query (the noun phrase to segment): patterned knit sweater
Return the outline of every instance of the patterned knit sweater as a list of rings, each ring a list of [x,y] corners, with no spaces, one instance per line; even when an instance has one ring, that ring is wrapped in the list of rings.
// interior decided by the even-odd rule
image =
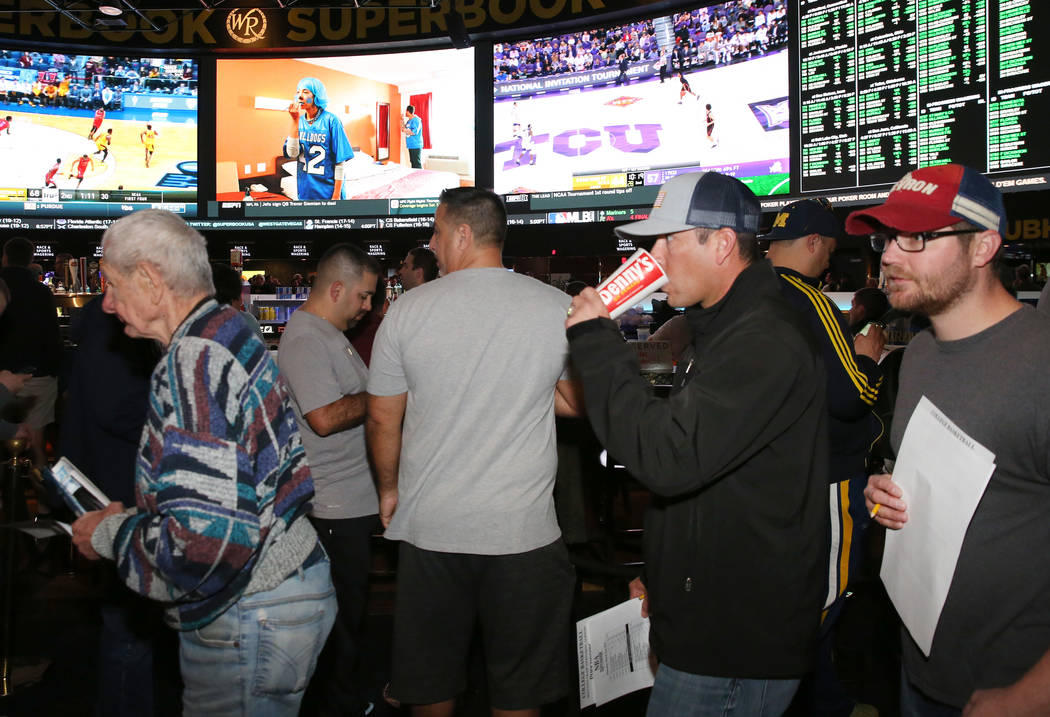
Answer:
[[[314,488],[287,390],[273,358],[236,310],[209,299],[199,304],[176,330],[166,352],[152,374],[149,411],[140,444],[136,468],[136,507],[102,520],[92,536],[92,545],[99,554],[115,560],[121,578],[136,592],[171,605],[166,617],[171,626],[184,631],[207,625],[244,595],[274,588],[303,563],[317,544],[316,534],[306,518]]]

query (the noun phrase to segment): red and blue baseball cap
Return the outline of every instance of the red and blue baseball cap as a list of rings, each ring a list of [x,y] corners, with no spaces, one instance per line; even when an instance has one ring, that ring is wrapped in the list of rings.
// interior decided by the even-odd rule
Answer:
[[[944,164],[911,171],[895,184],[883,205],[853,212],[846,219],[846,232],[857,235],[872,233],[884,226],[900,231],[915,233],[940,229],[964,220],[981,229],[993,230],[1006,237],[1006,212],[1001,192],[980,172],[958,164]]]
[[[617,235],[635,237],[652,237],[671,234],[697,227],[718,229],[726,226],[742,233],[756,234],[761,220],[761,209],[758,200],[752,191],[738,179],[711,171],[681,173],[668,180],[661,186],[648,219],[629,223],[614,230]]]
[[[792,240],[814,234],[839,239],[843,236],[842,223],[834,214],[827,199],[804,199],[789,204],[779,210],[775,218],[770,232],[759,238],[770,241],[783,240]]]

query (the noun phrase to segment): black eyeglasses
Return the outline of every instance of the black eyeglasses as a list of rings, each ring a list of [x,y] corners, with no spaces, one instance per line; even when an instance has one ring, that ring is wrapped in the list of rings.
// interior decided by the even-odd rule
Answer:
[[[950,236],[978,233],[986,230],[980,229],[953,229],[949,230],[920,232],[914,234],[902,233],[874,233],[869,235],[869,239],[872,249],[877,252],[884,252],[890,241],[895,241],[899,249],[905,252],[912,253],[922,252],[925,248],[928,241]]]

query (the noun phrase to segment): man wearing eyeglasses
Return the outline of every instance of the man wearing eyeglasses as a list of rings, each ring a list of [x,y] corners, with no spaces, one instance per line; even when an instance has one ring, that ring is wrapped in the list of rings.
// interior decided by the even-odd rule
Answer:
[[[994,453],[996,467],[966,533],[928,658],[903,630],[901,715],[1044,715],[1050,713],[1050,537],[1050,416],[1044,405],[1050,381],[1044,362],[1050,353],[1050,321],[1009,294],[997,278],[996,263],[1005,232],[1006,215],[1001,194],[984,175],[960,165],[944,165],[912,171],[896,184],[883,205],[851,214],[845,226],[850,233],[871,235],[872,247],[883,251],[882,269],[892,307],[927,314],[933,326],[910,341],[903,359],[895,415],[891,438],[898,451],[908,420],[923,395],[970,437]],[[881,525],[898,531],[924,519],[910,514],[900,486],[885,474],[871,476],[865,491],[867,505]]]
[[[829,452],[829,543],[830,549],[823,607],[827,610],[822,622],[816,669],[803,684],[797,701],[805,704],[806,714],[815,717],[846,715],[852,711],[856,703],[837,679],[833,662],[834,626],[845,602],[841,598],[851,577],[858,572],[864,552],[863,537],[870,521],[863,501],[869,450],[883,429],[872,410],[883,378],[878,363],[885,340],[881,327],[874,326],[853,339],[845,316],[819,288],[820,278],[830,265],[830,258],[843,232],[841,221],[835,216],[825,198],[797,200],[779,211],[764,239],[770,242],[767,256],[779,276],[781,292],[804,319],[819,343],[827,377]]]

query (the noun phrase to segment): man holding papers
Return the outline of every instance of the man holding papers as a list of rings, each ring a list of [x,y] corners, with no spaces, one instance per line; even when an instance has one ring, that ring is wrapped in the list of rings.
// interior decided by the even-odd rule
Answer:
[[[135,463],[135,505],[126,507],[119,501],[81,516],[72,526],[74,544],[87,558],[114,560],[120,578],[135,592],[165,604],[167,624],[179,631],[183,715],[296,715],[319,654],[334,620],[337,607],[327,558],[306,516],[314,487],[286,386],[268,350],[236,309],[216,303],[204,237],[171,212],[147,208],[124,217],[106,228],[102,243],[106,283],[103,310],[120,318],[128,336],[157,340],[165,349],[151,376],[148,409]]]
[[[662,186],[649,219],[618,228],[621,234],[655,241],[652,253],[668,275],[668,303],[685,307],[692,342],[680,359],[671,398],[656,398],[640,375],[635,353],[622,339],[595,289],[586,289],[574,299],[567,326],[572,358],[584,386],[587,412],[598,437],[616,459],[656,495],[646,518],[645,555],[652,647],[660,662],[649,704],[648,717],[694,717],[712,715],[781,716],[812,662],[824,591],[828,512],[827,417],[824,370],[817,345],[803,320],[783,297],[771,264],[759,257],[755,236],[761,216],[757,199],[741,181],[712,172],[680,174]]]
[[[871,235],[872,247],[883,252],[882,269],[892,306],[928,315],[933,327],[911,341],[903,359],[892,434],[893,446],[899,449],[908,424],[933,415],[958,442],[953,454],[984,449],[994,455],[994,471],[972,517],[959,510],[960,530],[965,530],[956,564],[944,566],[952,578],[926,655],[918,643],[928,641],[906,630],[903,637],[902,715],[1044,715],[1050,713],[1050,542],[1050,414],[1043,405],[1050,383],[1045,361],[1050,351],[1050,320],[1017,301],[1002,287],[995,269],[1007,222],[1001,193],[982,174],[958,164],[914,170],[896,184],[883,205],[849,215],[847,232]],[[895,469],[899,483],[888,475],[871,475],[866,492],[867,506],[881,525],[902,532],[922,530],[937,518],[953,527],[929,505],[929,484],[940,488],[950,481],[952,493],[965,491],[960,469],[918,476],[901,455]]]

